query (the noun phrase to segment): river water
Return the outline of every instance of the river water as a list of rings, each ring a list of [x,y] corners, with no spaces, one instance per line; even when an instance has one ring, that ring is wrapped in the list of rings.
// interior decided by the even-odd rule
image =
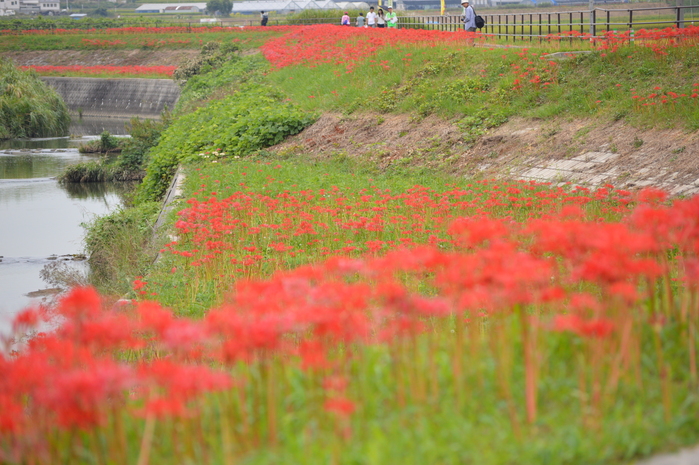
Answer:
[[[46,301],[52,293],[46,289],[56,287],[41,279],[41,272],[47,265],[61,263],[60,267],[82,275],[88,273],[85,262],[71,260],[71,255],[82,254],[84,229],[81,225],[120,206],[126,186],[116,183],[94,183],[74,185],[60,185],[55,178],[68,165],[95,159],[95,155],[81,155],[76,147],[105,129],[116,135],[125,135],[124,121],[113,120],[101,121],[80,121],[72,126],[70,138],[21,140],[0,142],[0,335],[8,333],[12,318],[20,309]]]

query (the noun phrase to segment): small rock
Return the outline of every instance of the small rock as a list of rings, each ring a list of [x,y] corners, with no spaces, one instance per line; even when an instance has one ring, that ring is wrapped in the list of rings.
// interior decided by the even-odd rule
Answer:
[[[54,295],[59,293],[63,290],[60,288],[48,288],[27,293],[25,296],[32,298],[38,297],[42,297],[52,295]]]

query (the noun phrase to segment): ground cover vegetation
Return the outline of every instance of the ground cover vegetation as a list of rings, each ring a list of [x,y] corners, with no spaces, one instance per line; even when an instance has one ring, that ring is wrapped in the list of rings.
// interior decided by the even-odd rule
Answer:
[[[11,62],[5,61],[0,64],[0,139],[38,137],[50,137],[67,135],[70,122],[70,117],[66,106],[58,94],[39,79],[35,73],[20,70]]]
[[[176,49],[187,48],[198,49],[205,43],[214,41],[225,42],[233,41],[244,49],[259,47],[268,37],[277,35],[288,29],[284,27],[254,27],[250,28],[201,26],[137,27],[118,27],[95,30],[72,29],[32,30],[24,30],[18,33],[6,30],[0,45],[0,51],[47,50],[92,50],[115,49],[129,50],[138,49]]]
[[[31,308],[18,316],[13,329],[19,337],[57,315],[63,322],[56,330],[31,338],[22,350],[0,358],[5,378],[0,381],[0,451],[5,462],[165,463],[506,463],[616,464],[697,441],[697,343],[699,264],[699,198],[672,200],[654,188],[632,193],[606,186],[595,190],[517,182],[464,179],[399,165],[382,172],[369,160],[355,160],[341,152],[324,161],[290,151],[270,152],[264,148],[310,123],[319,111],[379,112],[407,112],[418,120],[431,112],[461,123],[466,144],[511,116],[625,119],[629,124],[692,126],[697,111],[696,46],[681,36],[589,45],[591,54],[560,61],[543,56],[563,45],[534,49],[472,48],[465,33],[445,35],[421,31],[375,31],[319,26],[289,31],[287,37],[268,40],[262,50],[270,68],[257,56],[241,57],[186,82],[180,111],[147,154],[147,175],[136,196],[137,209],[101,220],[110,225],[89,231],[88,241],[107,243],[145,229],[177,164],[188,173],[184,199],[170,216],[171,234],[155,265],[132,264],[140,276],[121,271],[111,292],[128,279],[132,299],[114,304],[91,289],[75,289],[51,312]]]
[[[114,181],[118,182],[127,181],[141,181],[145,175],[145,163],[148,150],[157,143],[161,133],[170,123],[170,116],[169,112],[163,112],[161,120],[157,121],[132,118],[128,126],[131,137],[127,138],[117,138],[106,132],[102,133],[100,139],[84,145],[79,148],[83,153],[99,153],[104,154],[103,158],[69,166],[58,178],[61,183],[81,183]]]

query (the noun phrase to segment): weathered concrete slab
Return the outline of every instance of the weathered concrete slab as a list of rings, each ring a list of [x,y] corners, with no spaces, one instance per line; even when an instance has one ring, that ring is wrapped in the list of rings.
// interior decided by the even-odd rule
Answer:
[[[166,107],[172,108],[178,100],[180,93],[180,88],[174,81],[167,79],[116,79],[53,77],[42,77],[41,79],[56,90],[64,100],[72,113],[90,117],[131,117],[136,116],[153,118],[158,117]]]

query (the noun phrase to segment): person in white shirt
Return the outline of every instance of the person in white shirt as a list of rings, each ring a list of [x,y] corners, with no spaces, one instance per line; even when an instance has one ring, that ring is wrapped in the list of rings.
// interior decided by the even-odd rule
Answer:
[[[368,13],[366,17],[367,25],[369,27],[375,28],[377,24],[377,16],[375,12],[374,11],[374,7],[370,7],[369,13]]]
[[[378,29],[379,28],[385,28],[386,26],[386,22],[383,9],[379,8],[377,16],[377,21],[376,21]]]
[[[473,9],[470,5],[468,0],[464,0],[461,4],[465,9],[463,18],[465,30],[469,32],[476,32],[475,13]]]

